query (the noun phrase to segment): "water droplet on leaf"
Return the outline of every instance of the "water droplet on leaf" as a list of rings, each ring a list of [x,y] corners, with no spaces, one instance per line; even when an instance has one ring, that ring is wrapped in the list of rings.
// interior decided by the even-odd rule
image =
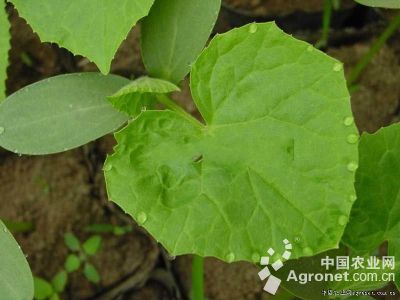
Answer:
[[[359,139],[358,135],[354,134],[350,134],[349,136],[348,134],[347,141],[348,143],[353,144],[357,143],[358,139]]]
[[[348,220],[347,216],[343,215],[339,217],[338,221],[339,225],[344,226],[346,225]]]
[[[138,214],[137,221],[139,225],[143,225],[147,220],[147,214],[143,212],[141,212]]]
[[[258,28],[258,27],[256,23],[254,23],[250,25],[249,29],[249,33],[253,33],[257,32]]]
[[[313,46],[311,45],[310,44],[307,48],[308,53],[309,52],[312,52],[313,50]]]
[[[352,202],[355,202],[357,198],[357,196],[353,194],[349,196],[349,200]]]
[[[108,163],[110,164],[105,165],[104,167],[104,171],[108,171],[107,172],[112,170],[112,166],[113,168],[112,164]]]
[[[227,254],[225,258],[227,259],[225,260],[229,263],[232,263],[234,261],[235,257],[234,253],[231,252]]]
[[[351,126],[353,124],[354,120],[354,118],[352,117],[346,117],[343,122],[345,126]]]
[[[303,254],[306,256],[312,256],[314,254],[311,248],[309,247],[305,247],[303,250]]]
[[[358,164],[355,162],[351,162],[347,165],[347,169],[352,172],[356,171],[358,167]]]
[[[259,254],[255,252],[255,253],[252,254],[252,260],[254,263],[258,263],[260,262],[260,258],[261,258]]]
[[[343,66],[341,63],[335,63],[334,67],[333,68],[334,71],[337,72],[342,70]]]

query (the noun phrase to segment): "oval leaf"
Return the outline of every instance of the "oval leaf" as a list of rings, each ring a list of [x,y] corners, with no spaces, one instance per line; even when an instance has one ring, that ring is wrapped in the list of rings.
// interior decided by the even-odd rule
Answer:
[[[128,116],[115,110],[106,98],[128,83],[128,80],[118,76],[110,75],[106,76],[96,73],[79,73],[58,76],[44,80],[24,88],[10,96],[0,104],[0,146],[16,153],[33,155],[57,153],[80,146],[116,130],[127,120]]]
[[[16,300],[27,299],[32,299],[34,294],[33,278],[27,261],[19,246],[4,224],[0,220],[0,243],[1,247],[0,258],[0,293],[2,299]]]
[[[141,224],[174,255],[193,253],[203,256],[214,256],[229,262],[240,260],[252,261],[268,249],[281,247],[283,239],[298,240],[292,257],[309,256],[337,246],[347,221],[352,203],[349,198],[354,195],[354,172],[357,167],[357,130],[353,122],[348,93],[341,63],[308,45],[284,33],[273,23],[247,25],[215,38],[193,66],[191,88],[196,103],[207,125],[189,121],[176,112],[166,111],[146,111],[115,136],[119,142],[115,153],[106,160],[105,172],[109,196]]]
[[[91,237],[84,242],[83,247],[84,250],[87,255],[94,255],[97,253],[101,246],[102,240],[101,236],[97,235]]]
[[[7,73],[6,72],[8,64],[8,52],[10,48],[10,32],[9,34],[10,26],[5,9],[5,1],[0,6],[0,101],[4,99],[5,95],[5,81],[7,77]]]
[[[71,273],[79,269],[81,264],[79,257],[74,254],[69,254],[66,259],[65,263],[64,264],[65,270],[69,273]]]
[[[400,7],[400,1],[398,0],[354,0],[357,2],[363,5],[375,7],[390,8],[395,9],[399,9]]]
[[[47,299],[52,296],[53,292],[54,293],[52,285],[49,282],[42,278],[34,276],[34,298],[38,300],[43,300]]]
[[[53,42],[69,50],[76,55],[82,55],[86,57],[97,64],[102,73],[107,74],[110,68],[111,61],[123,40],[127,37],[128,33],[138,20],[147,15],[153,3],[153,0],[121,0],[117,1],[101,0],[84,0],[76,1],[54,0],[38,0],[34,1],[18,0],[10,1],[15,5],[20,15],[31,25],[34,31],[38,33],[42,41],[47,42]]]
[[[101,279],[99,274],[96,268],[91,264],[87,262],[86,262],[84,266],[84,270],[83,271],[85,276],[90,282],[95,283],[99,283]]]
[[[142,53],[145,66],[151,76],[168,80],[175,83],[179,82],[189,73],[190,65],[196,58],[206,43],[215,24],[221,4],[221,0],[157,0],[151,10],[148,16],[144,19],[142,26]]]

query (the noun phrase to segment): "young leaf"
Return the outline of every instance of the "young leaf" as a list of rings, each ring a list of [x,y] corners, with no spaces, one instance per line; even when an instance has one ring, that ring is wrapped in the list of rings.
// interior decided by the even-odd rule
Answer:
[[[206,43],[215,24],[221,4],[221,0],[157,0],[153,6],[149,14],[144,20],[142,26],[142,52],[143,58],[146,68],[151,76],[165,79],[175,83],[179,82],[188,74],[191,64],[196,58]]]
[[[72,233],[66,233],[64,236],[64,241],[66,245],[70,250],[74,251],[78,251],[80,248],[80,243],[77,237]]]
[[[106,76],[95,73],[79,73],[58,76],[44,80],[24,88],[10,96],[0,104],[0,146],[16,153],[33,155],[57,153],[80,146],[111,132],[115,130],[127,121],[128,117],[115,110],[105,98],[110,95],[129,82],[128,80],[118,76],[110,75]]]
[[[174,255],[192,253],[202,256],[214,256],[227,261],[244,260],[251,261],[270,247],[280,247],[284,238],[294,241],[297,236],[300,240],[292,257],[309,256],[337,246],[348,219],[354,193],[354,172],[357,167],[357,130],[353,122],[348,93],[341,64],[313,47],[284,33],[273,23],[247,25],[215,38],[193,66],[191,88],[196,104],[206,122],[204,126],[177,112],[165,111],[146,111],[116,135],[118,142],[115,153],[106,160],[105,173],[109,197],[130,214]]]
[[[52,285],[54,289],[57,293],[62,293],[65,289],[68,279],[68,275],[66,271],[62,270],[56,274],[52,280]]]
[[[181,90],[177,86],[165,80],[147,77],[142,77],[133,81],[108,98],[113,106],[120,111],[125,112],[132,116],[138,116],[144,107],[153,106],[157,101],[157,94],[165,94]]]
[[[17,243],[2,221],[0,221],[0,243],[1,247],[0,258],[0,291],[1,299],[17,300],[24,299],[32,299],[34,292],[34,287],[32,275],[28,264],[25,257]]]
[[[50,283],[44,279],[43,279],[39,277],[35,277],[33,278],[34,282],[34,298],[37,300],[41,300],[49,298],[53,293],[53,289]],[[18,298],[21,299],[31,299],[29,298]]]
[[[121,0],[117,1],[101,0],[94,1],[92,0],[70,1],[58,0],[38,0],[34,1],[18,0],[10,1],[15,5],[19,13],[32,27],[38,34],[43,42],[53,42],[69,50],[73,53],[85,56],[97,64],[101,72],[105,74],[109,72],[111,61],[121,43],[126,37],[128,33],[138,20],[147,15],[154,0]]]
[[[361,139],[359,146],[360,160],[360,167],[357,172],[355,185],[357,193],[357,200],[354,205],[351,214],[350,220],[345,232],[343,239],[346,244],[352,249],[360,252],[369,253],[378,247],[384,242],[388,241],[388,251],[390,256],[395,256],[396,262],[400,261],[400,184],[400,123],[381,129],[376,134],[364,134]],[[396,277],[396,284],[400,287],[400,271]]]
[[[52,296],[48,299],[51,300],[60,300],[60,298],[58,294],[56,293],[52,294],[54,295],[50,295]]]
[[[398,0],[354,0],[357,2],[363,5],[375,7],[390,8],[395,9],[399,9],[400,7],[400,1]]]
[[[84,270],[83,271],[85,276],[90,282],[95,283],[99,283],[100,281],[100,276],[96,268],[91,264],[87,262],[86,262],[84,266]]]
[[[69,254],[64,264],[64,266],[67,272],[70,273],[71,273],[79,269],[81,263],[79,258],[75,255],[73,254]]]
[[[97,235],[91,237],[84,242],[83,247],[84,250],[87,255],[95,255],[100,248],[101,246],[102,240],[101,236]]]
[[[10,32],[9,34],[10,26],[5,9],[5,1],[0,6],[0,101],[5,98],[5,81],[7,77],[8,56],[8,52],[10,48]]]

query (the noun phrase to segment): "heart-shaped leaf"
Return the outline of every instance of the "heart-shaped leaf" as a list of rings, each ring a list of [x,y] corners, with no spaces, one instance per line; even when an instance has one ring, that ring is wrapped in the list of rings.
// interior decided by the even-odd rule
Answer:
[[[80,146],[116,130],[127,121],[128,116],[115,110],[108,101],[106,97],[114,93],[130,81],[126,79],[112,74],[105,76],[98,73],[78,73],[53,77],[33,84],[22,89],[10,96],[0,104],[0,146],[16,153],[33,155],[57,153]]]
[[[9,34],[10,26],[5,9],[5,2],[0,6],[0,101],[4,99],[5,95],[5,81],[7,77],[6,71],[8,64],[8,52],[10,48],[10,32]]]
[[[345,243],[352,249],[364,253],[370,253],[379,247],[383,242],[388,241],[389,256],[395,256],[397,264],[400,260],[400,149],[400,124],[396,124],[382,129],[374,134],[364,134],[361,139],[359,147],[360,157],[360,167],[356,175],[356,182],[357,200],[354,205],[351,215],[350,221],[347,227],[343,238]],[[400,288],[400,267],[398,267],[396,279],[396,283]]]
[[[76,1],[54,0],[38,0],[34,1],[18,0],[10,1],[15,5],[19,13],[32,27],[34,31],[38,33],[42,41],[47,42],[53,42],[69,50],[76,55],[82,55],[86,57],[97,64],[102,73],[106,74],[109,71],[111,62],[118,48],[122,42],[127,36],[130,30],[138,20],[147,15],[152,5],[154,0],[121,0],[117,1],[103,0],[84,0]]]
[[[280,247],[284,238],[297,242],[292,258],[307,256],[337,247],[347,221],[354,196],[354,172],[357,167],[357,131],[353,123],[348,94],[341,64],[308,44],[297,40],[281,31],[274,23],[252,24],[215,37],[193,66],[191,88],[194,99],[206,123],[191,122],[179,113],[170,111],[146,111],[115,136],[119,142],[114,154],[106,159],[105,172],[109,196],[144,227],[174,255],[193,253],[203,256],[214,256],[230,262],[236,260],[256,261],[270,247]]]

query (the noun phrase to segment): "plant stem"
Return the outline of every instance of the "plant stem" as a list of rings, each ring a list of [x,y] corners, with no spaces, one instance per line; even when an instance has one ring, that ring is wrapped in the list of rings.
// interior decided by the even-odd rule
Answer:
[[[204,300],[204,258],[196,255],[193,256],[192,269],[192,292],[193,300]]]
[[[332,0],[324,0],[324,5],[322,31],[322,36],[320,40],[316,43],[316,47],[319,48],[324,47],[328,44],[329,35],[331,20],[333,5]]]
[[[158,101],[162,104],[167,108],[177,113],[189,121],[193,124],[198,127],[203,127],[203,124],[188,113],[180,106],[175,102],[165,95],[158,95],[157,97]]]
[[[385,30],[378,38],[374,43],[367,53],[366,53],[352,70],[349,75],[348,80],[348,84],[349,86],[356,82],[362,72],[366,67],[375,55],[392,35],[394,34],[396,30],[400,25],[400,14],[397,14],[391,21],[388,26]]]

